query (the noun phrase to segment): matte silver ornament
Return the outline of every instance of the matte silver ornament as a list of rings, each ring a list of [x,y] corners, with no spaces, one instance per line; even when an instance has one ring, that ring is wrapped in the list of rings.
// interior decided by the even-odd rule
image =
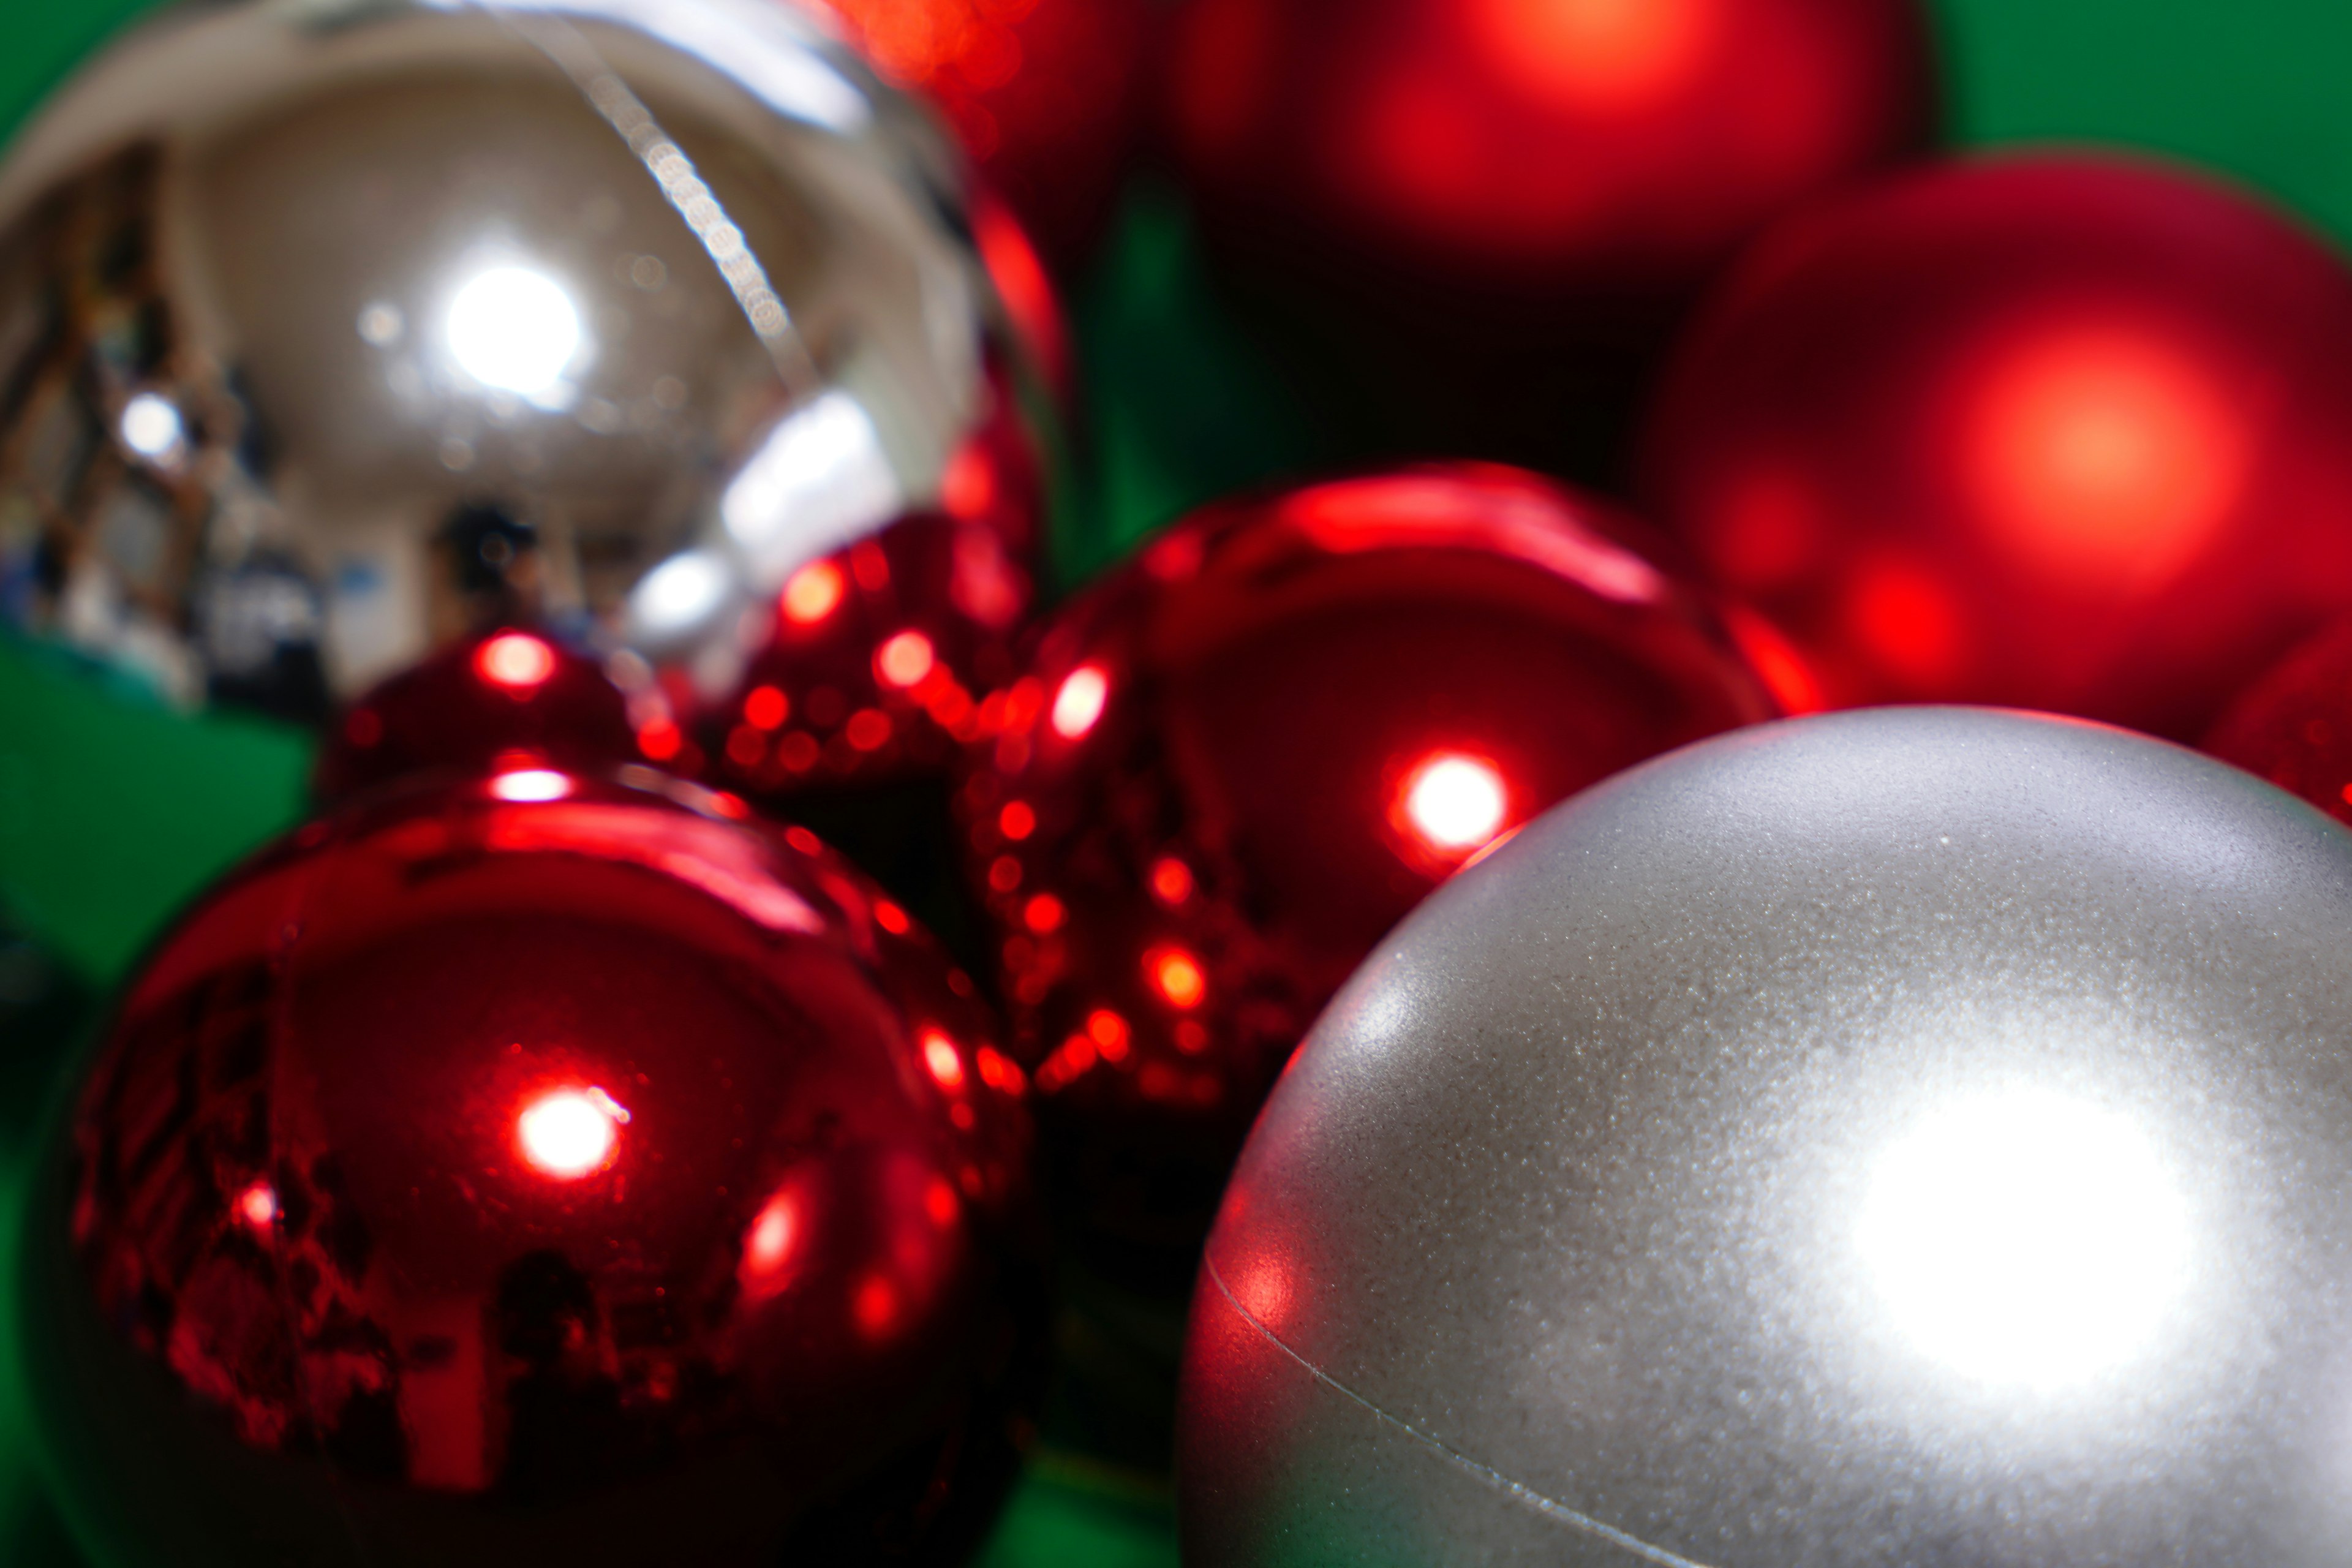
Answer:
[[[2342,1563],[2352,1525],[2352,837],[2289,796],[2202,757],[2114,729],[2011,713],[1920,708],[1805,719],[1708,741],[1629,773],[1559,808],[1434,895],[1351,981],[1301,1050],[1254,1133],[1208,1250],[1188,1345],[1180,1451],[1187,1563],[1425,1563],[1829,1568]]]
[[[723,692],[761,638],[776,590],[797,566],[938,502],[951,458],[998,405],[1009,331],[968,233],[959,170],[924,116],[785,6],[749,0],[258,0],[173,10],[131,31],[64,89],[0,167],[0,578],[15,617],[144,670],[166,690],[314,713],[484,623],[532,619],[584,644],[677,666],[708,693]]]

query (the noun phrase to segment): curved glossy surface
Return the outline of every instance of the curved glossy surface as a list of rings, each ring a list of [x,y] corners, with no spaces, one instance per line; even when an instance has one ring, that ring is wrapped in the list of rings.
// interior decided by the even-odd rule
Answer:
[[[507,629],[444,648],[366,694],[338,715],[320,751],[313,777],[313,798],[331,805],[362,791],[424,774],[484,772],[504,760],[526,756],[565,770],[601,770],[637,760],[646,746],[662,751],[675,728],[656,689],[639,695],[645,741],[631,721],[631,701],[598,662],[535,633]]]
[[[1918,174],[1797,221],[1755,250],[1690,332],[1664,384],[1646,434],[1645,489],[1662,521],[1684,533],[1727,584],[1767,609],[1813,658],[1833,706],[1903,700],[1987,701],[2086,715],[2188,740],[2203,733],[2221,704],[2352,598],[2352,273],[2316,239],[2234,192],[2162,166],[2074,156],[2011,155]]]
[[[885,77],[926,97],[941,110],[988,184],[1002,195],[1025,227],[1065,269],[1081,264],[1099,239],[1139,131],[1145,89],[1145,53],[1155,29],[1152,0],[797,0],[806,7],[832,16]]]
[[[989,634],[1027,605],[1038,530],[1031,511],[964,518],[950,503],[961,453],[984,432],[1045,416],[977,245],[952,160],[921,113],[787,9],[753,0],[669,6],[597,1],[249,3],[172,10],[130,31],[59,91],[0,170],[0,556],[18,617],[142,670],[166,690],[314,717],[457,638],[511,623],[652,661],[685,708],[726,696],[765,638],[793,574],[867,543],[894,555],[956,552],[990,570]],[[945,592],[902,613],[956,628],[971,612]]]
[[[1173,153],[1215,243],[1238,263],[1309,288],[1360,296],[1393,317],[1439,320],[1511,347],[1533,331],[1590,340],[1646,335],[1756,226],[1797,202],[1910,153],[1927,139],[1936,100],[1927,24],[1912,0],[1189,0],[1176,16],[1166,86]]]
[[[1514,469],[1454,466],[1393,471],[1216,506],[1176,525],[1042,626],[1027,671],[992,703],[1003,731],[958,795],[974,875],[995,926],[1016,1047],[1034,1075],[1063,1195],[1080,1207],[1084,1233],[1129,1263],[1153,1259],[1186,1279],[1227,1166],[1267,1087],[1329,994],[1392,924],[1465,859],[1555,801],[1657,752],[1780,710],[1707,598],[1672,574],[1643,530],[1560,488]]]
[[[741,826],[740,806],[644,772],[637,789],[536,768],[384,796],[306,828],[221,886],[150,957],[76,1099],[28,1224],[23,1320],[44,1444],[80,1539],[108,1561],[495,1563],[931,1560],[967,1547],[1009,1480],[1038,1373],[1044,1300],[1026,1182],[1027,1119],[970,986],[898,910],[809,837]]]
[[[1210,1244],[1188,1347],[1181,1447],[1187,1563],[1350,1561],[1857,1567],[1867,1564],[2336,1563],[2352,1523],[2352,1299],[2343,1265],[2351,1187],[2352,837],[2296,801],[2204,757],[2105,727],[1989,710],[1927,709],[1813,717],[1707,742],[1631,773],[1555,811],[1423,906],[1333,1002],[1254,1131]]]

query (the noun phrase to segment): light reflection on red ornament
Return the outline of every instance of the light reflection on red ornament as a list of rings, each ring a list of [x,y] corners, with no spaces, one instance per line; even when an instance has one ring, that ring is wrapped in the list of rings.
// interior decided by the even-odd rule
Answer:
[[[823,621],[840,605],[845,592],[845,581],[841,568],[831,560],[821,560],[799,568],[787,581],[780,600],[780,607],[786,620],[797,626],[812,626]]]
[[[517,1148],[534,1170],[557,1180],[574,1180],[605,1168],[618,1147],[618,1128],[629,1121],[629,1114],[599,1087],[557,1089],[538,1094],[526,1104],[516,1118]]]
[[[965,1070],[960,1055],[952,1040],[940,1031],[929,1030],[923,1033],[920,1042],[924,1063],[933,1080],[943,1089],[950,1093],[961,1092],[965,1081]]]
[[[1039,626],[1024,673],[983,703],[999,716],[995,745],[976,749],[956,800],[965,843],[994,927],[1016,1047],[1040,1093],[1062,1197],[1077,1210],[1079,1245],[1110,1268],[1184,1271],[1228,1157],[1290,1047],[1340,981],[1418,898],[1526,816],[1656,752],[1780,710],[1706,593],[1676,574],[1665,542],[1551,483],[1514,469],[1450,464],[1338,481],[1216,506],[1177,525]]]
[[[2352,274],[2325,245],[2240,193],[2161,163],[2032,153],[1971,160],[1893,181],[1814,210],[1762,241],[1700,316],[1664,378],[1645,442],[1643,485],[1659,514],[1795,641],[1835,706],[1908,700],[1979,702],[2079,714],[2188,740],[2267,662],[2352,601]]]
[[[278,1215],[278,1205],[274,1188],[267,1181],[257,1180],[247,1187],[238,1196],[236,1206],[239,1214],[249,1226],[258,1232],[268,1232],[273,1226]]]
[[[1423,850],[1459,858],[1478,850],[1506,826],[1510,799],[1503,778],[1491,761],[1457,752],[1442,751],[1424,756],[1407,773],[1399,788],[1393,819]]]
[[[488,786],[490,793],[500,800],[515,803],[539,803],[561,799],[571,792],[571,783],[563,773],[550,769],[526,766],[510,769],[494,775]]]
[[[553,650],[541,639],[524,633],[509,632],[493,636],[480,644],[474,656],[474,667],[484,681],[509,691],[527,692],[544,684],[556,671],[557,662]]]

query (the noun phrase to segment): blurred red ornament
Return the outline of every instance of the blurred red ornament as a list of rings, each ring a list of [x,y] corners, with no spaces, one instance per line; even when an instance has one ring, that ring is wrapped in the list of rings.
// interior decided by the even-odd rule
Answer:
[[[1150,0],[796,0],[834,18],[884,77],[930,100],[950,122],[968,154],[1057,265],[1067,270],[1087,257],[1110,216],[1118,186],[1140,128],[1142,67],[1154,24]]]
[[[1507,342],[1547,328],[1590,340],[1646,335],[1749,232],[1792,204],[1913,151],[1930,137],[1936,98],[1929,32],[1915,0],[1187,0],[1176,20],[1167,89],[1173,153],[1217,247],[1244,265],[1365,299],[1391,316],[1441,319],[1450,333],[1472,320]]]
[[[423,773],[479,773],[503,756],[528,754],[563,768],[601,769],[635,761],[647,751],[668,752],[667,707],[657,702],[646,715],[644,742],[630,721],[629,702],[601,664],[537,633],[509,629],[444,648],[365,693],[344,710],[321,746],[314,775],[314,794],[321,802],[338,802],[356,793]]]
[[[2352,275],[2314,237],[2231,190],[2155,165],[2077,156],[2014,156],[1954,165],[1905,179],[1791,223],[1759,247],[1703,315],[1668,372],[1646,436],[1645,489],[1663,519],[1685,533],[1728,586],[1759,603],[1804,647],[1835,705],[1910,700],[1990,702],[2091,716],[2189,740],[2261,668],[2352,599]]]
[[[2289,654],[2232,700],[2202,745],[2207,752],[2263,778],[2352,826],[2352,616],[2335,623]]]
[[[957,796],[960,818],[998,939],[1017,1053],[1034,1075],[1057,1186],[1081,1208],[1081,1233],[1111,1268],[1187,1271],[1232,1154],[1274,1077],[1326,999],[1393,923],[1449,873],[1533,815],[1608,773],[1685,742],[1780,712],[1765,663],[1801,704],[1802,672],[1753,616],[1732,633],[1706,600],[1664,567],[1646,531],[1530,474],[1456,464],[1402,470],[1213,507],[1175,526],[1044,624],[1024,675],[987,702],[993,734]]]
[[[939,771],[961,742],[980,733],[978,694],[1009,678],[1013,640],[1027,617],[1036,589],[1033,562],[1041,541],[1045,507],[1044,456],[1008,378],[999,377],[993,416],[950,461],[936,502],[842,550],[810,561],[789,574],[772,608],[772,629],[730,695],[703,707],[697,737],[712,775],[731,789],[765,796],[830,784],[865,784]]]
[[[372,799],[300,832],[218,888],[162,943],[133,986],[65,1128],[65,1154],[36,1199],[25,1293],[43,1352],[34,1394],[79,1531],[103,1561],[620,1563],[935,1561],[968,1548],[1010,1480],[1037,1368],[1043,1313],[1021,1077],[998,1052],[971,988],[895,907],[809,836],[742,826],[740,805],[644,770],[638,789],[541,768]]]

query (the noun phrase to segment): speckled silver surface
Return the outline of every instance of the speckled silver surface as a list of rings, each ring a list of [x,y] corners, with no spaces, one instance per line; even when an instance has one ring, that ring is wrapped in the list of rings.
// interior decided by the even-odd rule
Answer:
[[[2323,1564],[2352,1559],[2352,837],[2284,794],[2199,756],[2110,729],[2012,714],[1918,708],[1801,720],[1705,742],[1622,776],[1557,810],[1442,890],[1381,947],[1311,1035],[1257,1126],[1209,1247],[1188,1351],[1180,1455],[1188,1563],[1699,1563],[1722,1568]]]

